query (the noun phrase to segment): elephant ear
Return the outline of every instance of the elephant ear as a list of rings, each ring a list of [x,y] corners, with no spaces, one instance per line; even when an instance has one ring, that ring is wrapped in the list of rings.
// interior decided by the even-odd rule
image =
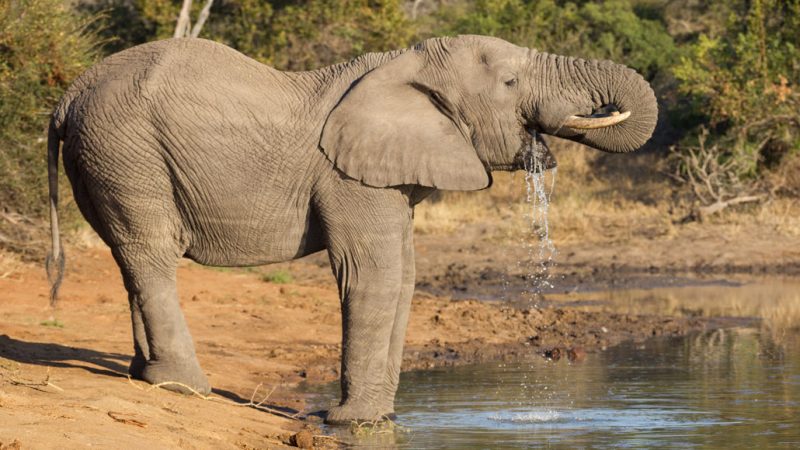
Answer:
[[[326,155],[336,167],[350,177],[374,187],[384,187],[402,185],[418,185],[447,190],[476,190],[486,188],[490,183],[489,174],[475,152],[466,127],[461,124],[451,103],[440,93],[428,87],[421,79],[420,73],[424,64],[423,55],[413,49],[364,75],[344,96],[330,114],[323,128],[320,145]]]

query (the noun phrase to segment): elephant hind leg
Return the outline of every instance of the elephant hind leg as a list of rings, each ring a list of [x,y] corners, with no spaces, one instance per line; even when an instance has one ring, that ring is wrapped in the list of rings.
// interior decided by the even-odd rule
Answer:
[[[179,304],[176,283],[176,271],[179,254],[178,249],[165,249],[158,245],[136,244],[114,245],[112,251],[121,269],[126,288],[129,294],[134,337],[135,354],[130,367],[131,375],[153,384],[164,384],[163,388],[185,393],[192,392],[185,387],[203,394],[210,393],[209,383],[197,360],[194,345]]]
[[[143,372],[150,357],[149,347],[147,343],[147,337],[144,326],[141,310],[133,294],[129,294],[129,303],[131,311],[131,315],[134,343],[134,353],[128,371],[130,376],[135,379],[144,380]]]
[[[174,182],[155,143],[143,141],[130,141],[127,134],[122,131],[112,139],[106,132],[89,133],[81,137],[79,144],[71,147],[65,144],[64,157],[73,186],[77,185],[76,200],[93,227],[110,247],[121,272],[129,298],[134,339],[134,355],[129,370],[132,376],[152,383],[177,382],[204,393],[209,391],[209,385],[197,362],[194,346],[179,305],[176,284],[177,263],[188,245],[182,229],[181,215],[176,204]],[[187,391],[176,384],[164,388]]]

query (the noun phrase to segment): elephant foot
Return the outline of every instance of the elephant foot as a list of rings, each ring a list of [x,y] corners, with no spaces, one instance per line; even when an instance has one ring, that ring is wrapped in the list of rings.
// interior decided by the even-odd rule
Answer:
[[[367,423],[375,423],[390,420],[392,421],[396,419],[394,412],[381,412],[382,410],[368,404],[360,403],[346,404],[330,408],[325,419],[325,424],[336,425],[348,425],[354,423],[358,424]]]
[[[139,355],[135,355],[131,360],[128,371],[129,375],[134,379],[140,380],[144,380],[143,374],[147,361],[143,356]]]
[[[192,390],[202,395],[207,395],[211,392],[211,388],[207,378],[200,368],[195,359],[191,361],[168,362],[160,361],[148,361],[142,371],[142,379],[152,384],[171,391],[186,394],[193,394]]]

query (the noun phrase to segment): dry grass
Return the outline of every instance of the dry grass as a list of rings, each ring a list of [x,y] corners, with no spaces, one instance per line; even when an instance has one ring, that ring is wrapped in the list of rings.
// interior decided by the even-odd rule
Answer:
[[[663,161],[653,154],[614,155],[602,153],[574,143],[552,139],[551,147],[559,162],[549,213],[551,237],[556,244],[618,242],[638,237],[646,239],[673,238],[686,228],[678,223],[691,207],[675,201],[673,185],[661,171]],[[447,192],[437,202],[425,201],[417,207],[415,215],[415,230],[424,234],[450,234],[472,224],[486,224],[493,238],[505,242],[517,241],[530,235],[530,227],[525,220],[525,212],[531,207],[525,202],[526,188],[524,173],[494,173],[494,185],[488,190],[477,192]],[[800,236],[800,207],[793,198],[776,198],[768,202],[729,208],[708,220],[702,226],[717,229],[722,233],[734,235],[754,225],[778,236]],[[549,186],[553,175],[549,174],[546,182]]]
[[[557,242],[616,238],[622,229],[641,229],[642,221],[648,222],[646,229],[657,229],[657,234],[669,234],[672,221],[666,212],[670,189],[666,178],[658,173],[653,155],[614,155],[604,154],[582,146],[564,141],[550,143],[559,163],[558,171],[547,174],[545,181],[548,190],[555,176],[555,188],[551,198],[550,221]],[[520,233],[529,228],[524,217],[530,206],[526,201],[526,185],[524,173],[501,173],[494,173],[494,185],[488,190],[477,192],[447,192],[439,202],[425,202],[418,206],[415,217],[415,228],[420,234],[451,233],[466,225],[484,222],[491,225],[496,238],[503,240],[519,239]]]
[[[38,220],[23,227],[16,226],[15,230],[21,233],[24,229],[26,234],[18,236],[17,240],[13,241],[13,246],[9,244],[6,248],[0,247],[0,279],[15,277],[20,273],[35,266],[43,266],[43,256],[50,246],[49,225],[44,221]],[[68,258],[70,250],[105,247],[104,243],[84,220],[69,223],[61,229],[62,239],[66,241]]]
[[[725,210],[709,223],[719,227],[726,227],[733,230],[740,228],[756,225],[765,233],[772,233],[778,236],[800,236],[800,205],[795,198],[776,198],[762,204],[748,206],[736,209]]]
[[[13,277],[31,264],[23,261],[18,253],[7,251],[0,251],[0,279]]]

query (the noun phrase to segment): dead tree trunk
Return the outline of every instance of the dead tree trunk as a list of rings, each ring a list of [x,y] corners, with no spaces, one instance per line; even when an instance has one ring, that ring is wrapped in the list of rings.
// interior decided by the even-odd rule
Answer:
[[[192,28],[190,16],[193,0],[183,0],[182,6],[176,25],[173,36],[175,38],[189,37],[194,38],[198,37],[200,32],[210,13],[210,9],[213,3],[213,0],[207,0],[199,15],[195,24]]]

